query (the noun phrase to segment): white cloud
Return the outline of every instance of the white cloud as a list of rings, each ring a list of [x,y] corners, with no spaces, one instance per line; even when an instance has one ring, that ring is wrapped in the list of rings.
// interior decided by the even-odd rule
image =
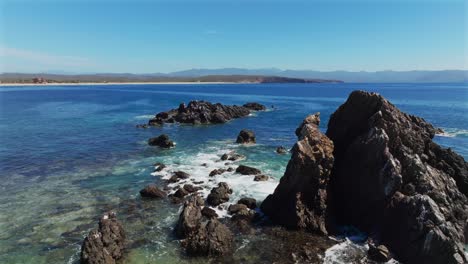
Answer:
[[[0,58],[4,58],[2,60],[3,67],[8,68],[10,60],[13,65],[15,60],[20,60],[32,63],[43,66],[66,67],[84,67],[94,65],[94,64],[90,59],[81,57],[71,56],[54,55],[46,53],[28,50],[19,49],[2,46],[0,46]]]

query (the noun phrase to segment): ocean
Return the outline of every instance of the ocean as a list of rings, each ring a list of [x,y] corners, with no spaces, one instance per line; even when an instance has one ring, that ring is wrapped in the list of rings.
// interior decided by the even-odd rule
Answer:
[[[439,144],[452,149],[468,159],[468,84],[231,84],[48,86],[0,87],[0,263],[78,263],[81,241],[92,228],[96,228],[99,215],[109,210],[115,210],[126,229],[130,244],[125,263],[204,263],[203,259],[186,258],[172,232],[181,206],[171,204],[166,200],[141,200],[139,190],[149,183],[161,184],[169,175],[153,172],[155,162],[163,162],[172,170],[184,170],[198,180],[205,181],[204,195],[221,180],[227,182],[234,190],[230,201],[235,202],[242,197],[253,197],[260,201],[273,191],[285,169],[290,156],[275,154],[277,146],[292,147],[296,140],[294,132],[299,123],[310,113],[321,112],[320,127],[325,133],[329,116],[344,102],[351,91],[358,89],[380,93],[403,111],[421,117],[446,131],[433,139]],[[222,124],[190,126],[173,124],[139,130],[134,125],[145,123],[156,113],[177,107],[182,102],[188,103],[191,99],[238,105],[254,101],[265,105],[270,109]],[[246,159],[231,165],[243,164],[252,165],[271,177],[267,182],[255,182],[248,176],[225,173],[210,182],[208,175],[211,170],[221,167],[218,161],[221,155],[232,150],[245,155]],[[261,263],[262,256],[257,249],[262,237],[243,236],[236,239],[236,258],[249,263]],[[165,150],[147,145],[147,139],[163,133],[168,134],[177,144],[175,149]],[[256,132],[257,144],[252,146],[239,146],[234,143],[239,131],[246,128]],[[346,262],[338,251],[344,252],[346,244],[326,253],[325,262]]]

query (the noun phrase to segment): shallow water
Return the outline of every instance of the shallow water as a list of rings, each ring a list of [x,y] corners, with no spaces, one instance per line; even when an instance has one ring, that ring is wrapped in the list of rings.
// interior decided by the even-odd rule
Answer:
[[[435,141],[458,152],[467,159],[468,155],[468,85],[462,84],[228,84],[224,85],[134,85],[58,87],[0,87],[0,263],[75,263],[79,258],[80,245],[83,238],[96,225],[99,215],[108,210],[115,210],[126,228],[131,244],[126,263],[164,263],[205,262],[201,259],[187,259],[181,254],[179,245],[171,233],[180,208],[165,201],[145,201],[140,199],[138,191],[150,182],[162,183],[168,172],[153,173],[154,162],[162,162],[170,166],[166,170],[183,170],[189,172],[195,179],[204,181],[205,193],[220,181],[227,181],[235,191],[230,201],[235,202],[242,196],[254,197],[260,201],[273,191],[283,173],[289,157],[274,153],[277,146],[291,147],[295,141],[294,129],[308,113],[321,112],[321,128],[324,132],[330,115],[344,101],[352,90],[359,89],[379,92],[404,111],[424,118],[435,125],[444,129],[445,133],[436,137]],[[155,113],[176,107],[181,102],[187,102],[194,99],[231,104],[242,104],[248,101],[257,101],[268,106],[275,105],[273,109],[221,125],[203,126],[169,125],[160,128],[136,129],[135,124],[144,123]],[[251,177],[228,173],[212,178],[207,175],[214,168],[233,166],[244,164],[255,166],[271,177],[268,182],[254,182]],[[177,143],[176,149],[162,150],[147,146],[146,139],[167,132]],[[246,147],[233,144],[238,132],[245,127],[256,131],[258,145]],[[251,257],[255,238],[240,237],[238,243],[237,257]],[[227,165],[218,161],[221,154],[231,150],[246,155],[247,159]],[[335,260],[336,255],[323,257]]]

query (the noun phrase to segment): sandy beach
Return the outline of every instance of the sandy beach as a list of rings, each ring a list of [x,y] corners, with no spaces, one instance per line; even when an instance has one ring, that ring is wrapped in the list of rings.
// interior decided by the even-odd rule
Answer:
[[[11,86],[75,86],[98,85],[153,85],[169,85],[173,84],[180,85],[186,85],[216,84],[232,84],[236,82],[105,82],[107,83],[100,82],[83,82],[81,83],[0,83],[0,87]]]

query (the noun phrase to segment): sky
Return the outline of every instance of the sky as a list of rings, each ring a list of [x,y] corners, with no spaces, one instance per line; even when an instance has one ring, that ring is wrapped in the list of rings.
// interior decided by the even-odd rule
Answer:
[[[132,1],[88,0],[40,0],[18,1],[0,0],[0,72],[52,72],[75,73],[109,72],[122,73],[142,73],[169,72],[194,68],[216,68],[233,67],[254,69],[261,68],[332,71],[337,70],[359,71],[468,69],[468,0],[462,0],[305,0],[301,1],[295,0],[236,0],[191,0]]]

